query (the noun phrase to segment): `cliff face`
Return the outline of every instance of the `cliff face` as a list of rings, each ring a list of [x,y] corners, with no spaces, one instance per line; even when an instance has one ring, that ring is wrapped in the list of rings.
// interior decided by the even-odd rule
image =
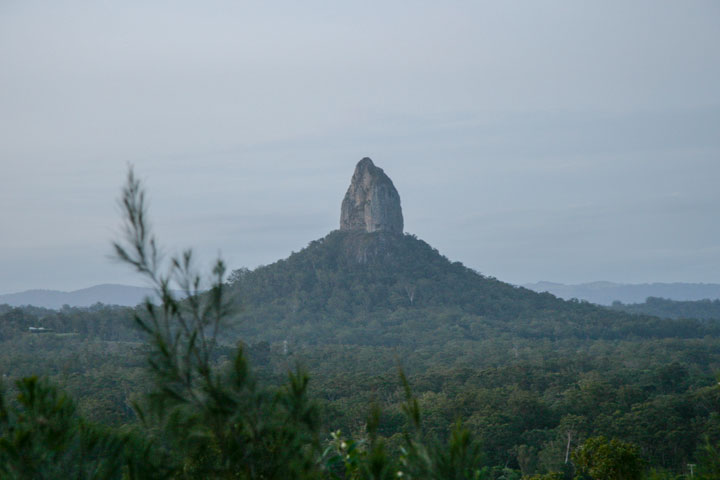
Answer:
[[[340,230],[372,232],[380,231],[396,233],[403,233],[403,218],[399,195],[392,182],[382,169],[375,166],[370,158],[365,157],[357,165],[350,186],[343,200],[341,208]]]

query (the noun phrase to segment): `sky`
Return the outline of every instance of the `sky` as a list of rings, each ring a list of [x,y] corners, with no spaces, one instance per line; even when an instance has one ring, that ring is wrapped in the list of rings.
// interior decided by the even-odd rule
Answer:
[[[542,280],[572,283],[600,280],[623,282],[720,282],[720,1],[703,1],[396,1],[392,2],[164,0],[3,0],[0,4],[0,294],[35,288],[71,290],[102,283],[144,284],[140,278],[111,258],[111,243],[120,232],[119,194],[130,164],[147,188],[153,226],[167,255],[193,246],[203,267],[219,254],[231,269],[273,263],[339,227],[340,204],[357,161],[368,155],[392,178],[401,196],[406,228],[452,260],[516,285]]]

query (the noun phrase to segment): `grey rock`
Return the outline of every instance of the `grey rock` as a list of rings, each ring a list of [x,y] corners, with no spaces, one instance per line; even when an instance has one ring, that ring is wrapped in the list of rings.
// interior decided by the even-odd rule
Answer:
[[[382,232],[403,233],[403,218],[399,194],[390,179],[381,168],[376,167],[370,158],[365,157],[357,165],[350,186],[343,200],[341,209],[340,230],[347,231]]]

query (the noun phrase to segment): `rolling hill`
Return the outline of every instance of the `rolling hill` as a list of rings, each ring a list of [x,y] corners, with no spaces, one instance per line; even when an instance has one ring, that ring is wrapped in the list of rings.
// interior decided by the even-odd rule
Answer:
[[[57,309],[61,308],[65,305],[72,307],[88,307],[98,303],[109,305],[135,306],[143,301],[147,297],[154,297],[153,289],[133,286],[113,284],[103,284],[68,292],[55,290],[45,290],[35,289],[16,293],[0,295],[0,304],[6,304],[14,307],[27,305],[44,308]]]

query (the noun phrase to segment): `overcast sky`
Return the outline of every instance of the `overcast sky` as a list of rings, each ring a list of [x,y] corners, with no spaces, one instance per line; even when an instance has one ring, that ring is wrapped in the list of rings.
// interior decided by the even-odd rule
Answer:
[[[0,294],[35,288],[70,290],[101,283],[143,283],[107,257],[119,227],[117,200],[129,162],[147,183],[155,229],[169,252],[193,245],[206,261],[220,253],[231,268],[272,263],[338,227],[341,200],[357,161],[368,155],[392,178],[402,198],[406,228],[451,258],[504,281],[720,282],[720,3],[716,1],[475,1],[315,2],[1,0],[0,15]]]

